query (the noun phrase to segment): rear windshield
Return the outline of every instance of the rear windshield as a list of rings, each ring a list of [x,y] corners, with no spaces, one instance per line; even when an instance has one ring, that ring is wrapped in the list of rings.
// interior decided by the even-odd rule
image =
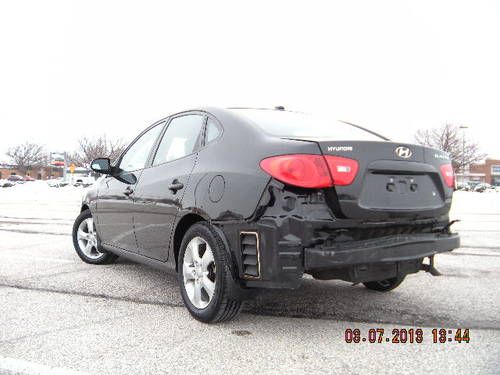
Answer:
[[[379,141],[385,139],[367,131],[334,119],[295,112],[275,110],[257,109],[231,109],[257,125],[267,133],[277,136],[284,137],[294,137],[317,138],[332,140],[374,140]]]

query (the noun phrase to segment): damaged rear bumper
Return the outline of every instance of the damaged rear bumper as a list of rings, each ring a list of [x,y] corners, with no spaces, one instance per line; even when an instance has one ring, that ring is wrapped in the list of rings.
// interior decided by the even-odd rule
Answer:
[[[447,215],[426,218],[406,217],[389,217],[382,221],[362,220],[336,217],[325,201],[333,199],[319,192],[301,194],[273,187],[258,211],[260,215],[250,220],[237,220],[216,222],[227,242],[233,261],[233,277],[241,286],[251,288],[279,288],[294,289],[301,285],[303,274],[307,273],[318,279],[339,279],[352,282],[375,281],[425,270],[436,274],[432,264],[423,264],[424,258],[460,247],[459,235],[449,231],[452,223]]]
[[[440,253],[450,251],[460,246],[459,234],[449,232],[446,223],[433,227],[439,230],[422,233],[394,234],[372,237],[373,229],[365,229],[371,238],[357,239],[350,235],[339,235],[337,239],[329,239],[332,232],[338,230],[346,234],[345,229],[337,227],[336,223],[324,221],[304,220],[293,218],[287,218],[283,220],[265,220],[254,223],[237,223],[225,224],[222,228],[234,261],[234,277],[243,287],[256,288],[279,288],[294,289],[300,287],[304,273],[311,274],[314,278],[326,280],[339,279],[355,283],[379,280],[432,269],[430,265],[423,265],[424,258]],[[248,275],[245,271],[248,267],[242,236],[247,233],[253,233],[258,240],[254,241],[257,252],[257,266],[259,271],[257,276]],[[399,230],[384,226],[378,230],[389,231]]]
[[[358,241],[341,242],[329,247],[323,248],[308,248],[304,249],[304,271],[310,271],[343,267],[361,264],[380,263],[388,263],[401,262],[425,258],[443,252],[450,251],[460,246],[459,234],[452,233],[450,234],[427,234],[399,235],[368,240]]]

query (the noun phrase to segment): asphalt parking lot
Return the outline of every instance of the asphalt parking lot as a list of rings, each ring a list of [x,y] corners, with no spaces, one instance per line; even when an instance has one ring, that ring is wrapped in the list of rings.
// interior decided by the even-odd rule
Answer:
[[[498,373],[500,356],[500,194],[457,193],[451,217],[462,221],[454,226],[462,236],[462,249],[437,256],[436,263],[443,276],[436,277],[423,273],[409,276],[401,287],[390,293],[382,294],[340,281],[318,281],[307,278],[299,290],[265,292],[246,305],[244,312],[237,320],[219,325],[204,325],[192,319],[182,305],[175,276],[123,260],[108,266],[93,266],[82,263],[72,249],[70,233],[73,219],[78,213],[80,190],[72,187],[58,189],[32,185],[0,190],[0,373],[33,373],[51,371],[109,374],[190,373],[196,374],[229,373],[366,373],[377,371],[388,373]],[[394,328],[423,328],[424,343],[345,343],[344,333],[347,328],[360,329],[364,334],[371,328],[384,328],[388,338]],[[470,329],[470,343],[432,343],[432,328]]]

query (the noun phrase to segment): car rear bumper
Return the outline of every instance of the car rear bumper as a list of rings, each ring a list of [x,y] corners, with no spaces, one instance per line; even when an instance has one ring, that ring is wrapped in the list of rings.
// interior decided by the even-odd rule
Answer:
[[[257,288],[281,288],[292,289],[300,287],[303,274],[307,273],[318,279],[340,279],[352,282],[374,281],[397,276],[402,276],[422,270],[423,259],[443,252],[450,251],[460,246],[459,234],[448,232],[448,220],[430,223],[431,227],[424,228],[427,232],[401,233],[413,229],[417,230],[417,225],[400,228],[382,224],[379,228],[357,226],[345,228],[339,225],[346,223],[320,220],[302,220],[298,218],[287,218],[283,220],[277,219],[268,219],[253,223],[233,223],[224,225],[222,231],[228,243],[234,263],[234,276],[244,287]],[[254,243],[257,248],[257,261],[258,275],[248,275],[242,235],[251,233],[259,239]]]
[[[341,242],[329,247],[319,248],[308,248],[304,249],[304,270],[309,271],[352,266],[362,264],[379,263],[400,262],[425,258],[443,252],[450,251],[460,246],[459,234],[453,233],[451,234],[427,234],[397,235],[361,241],[353,241]]]

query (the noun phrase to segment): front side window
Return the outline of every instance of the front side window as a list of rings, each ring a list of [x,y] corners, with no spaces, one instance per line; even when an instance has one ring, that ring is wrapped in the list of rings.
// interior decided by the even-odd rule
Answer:
[[[153,146],[160,133],[163,124],[159,124],[150,129],[139,138],[133,144],[126,152],[123,156],[120,162],[119,166],[122,170],[129,171],[133,171],[145,168],[145,166],[150,153]]]
[[[178,159],[190,154],[195,151],[200,134],[204,121],[204,116],[200,115],[184,115],[171,120],[159,146],[153,162],[154,166]]]

